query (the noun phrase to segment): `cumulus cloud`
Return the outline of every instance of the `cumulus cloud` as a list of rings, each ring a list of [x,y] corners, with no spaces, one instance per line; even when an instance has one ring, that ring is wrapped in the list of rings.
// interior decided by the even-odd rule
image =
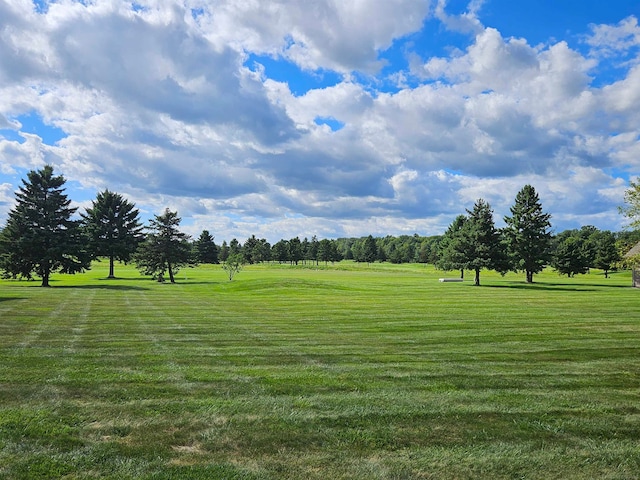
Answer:
[[[532,182],[555,218],[577,223],[582,215],[612,229],[618,220],[605,218],[617,205],[616,197],[624,190],[624,176],[639,170],[640,70],[637,60],[637,21],[631,16],[614,26],[594,25],[585,41],[592,50],[587,56],[564,41],[533,46],[524,38],[509,38],[481,23],[482,1],[471,1],[462,13],[450,14],[446,1],[400,0],[254,2],[223,0],[213,3],[200,0],[123,2],[53,2],[41,13],[28,0],[11,0],[0,4],[0,128],[13,134],[0,137],[0,171],[5,175],[51,163],[89,192],[107,188],[125,193],[150,215],[172,207],[190,219],[191,234],[205,227],[221,238],[257,236],[273,239],[316,234],[323,236],[400,233],[440,234],[451,220],[480,197],[490,201],[498,216],[505,215],[519,188]],[[434,17],[447,29],[467,34],[468,42],[448,55],[423,58],[411,52],[407,70],[395,72],[404,83],[393,91],[376,88],[375,76],[384,65],[381,52],[419,30]],[[286,60],[305,70],[336,72],[341,82],[294,95],[286,83],[269,77],[265,69],[246,67],[251,53]],[[33,113],[65,134],[52,145],[35,132],[26,130],[19,119]],[[594,83],[600,64],[614,52],[625,52],[627,60],[616,79]],[[316,120],[328,118],[341,122],[336,131]]]

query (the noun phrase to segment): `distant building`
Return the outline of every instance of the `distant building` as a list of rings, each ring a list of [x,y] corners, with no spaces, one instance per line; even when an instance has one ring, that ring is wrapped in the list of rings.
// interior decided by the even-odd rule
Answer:
[[[632,286],[640,288],[640,241],[635,246],[624,255],[624,259],[631,259],[632,273]]]

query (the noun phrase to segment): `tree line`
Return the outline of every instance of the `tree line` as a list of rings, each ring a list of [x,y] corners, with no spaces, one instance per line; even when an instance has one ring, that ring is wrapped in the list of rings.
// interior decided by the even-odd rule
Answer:
[[[181,217],[169,209],[151,219],[146,227],[142,225],[137,207],[119,194],[108,190],[98,193],[91,206],[78,213],[64,192],[65,178],[55,174],[49,164],[42,169],[29,172],[16,194],[16,205],[9,213],[6,224],[0,233],[0,268],[5,278],[41,278],[43,286],[49,286],[50,275],[55,272],[76,273],[89,269],[93,260],[105,257],[109,262],[109,278],[115,278],[114,265],[116,261],[134,262],[141,273],[163,281],[166,275],[172,284],[179,269],[201,263],[222,264],[231,280],[244,264],[268,262],[314,264],[352,260],[357,262],[430,263],[444,270],[474,271],[474,282],[479,285],[481,269],[493,269],[503,273],[508,271],[525,272],[526,282],[532,282],[534,274],[549,266],[568,276],[587,272],[589,268],[603,269],[606,274],[620,263],[623,252],[640,239],[639,232],[612,233],[588,226],[555,235],[551,233],[550,214],[544,212],[534,188],[528,184],[517,194],[510,216],[504,217],[506,228],[495,228],[491,206],[480,198],[472,208],[456,218],[443,235],[427,237],[415,235],[329,239],[305,238],[282,239],[273,245],[253,235],[242,243],[236,239],[217,245],[212,234],[204,229],[196,240],[180,230]]]

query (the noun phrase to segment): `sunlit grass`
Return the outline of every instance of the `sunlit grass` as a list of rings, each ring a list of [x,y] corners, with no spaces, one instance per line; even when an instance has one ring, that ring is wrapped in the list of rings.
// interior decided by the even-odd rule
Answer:
[[[161,284],[140,277],[132,267],[117,266],[118,280],[106,280],[106,264],[98,264],[85,275],[55,277],[51,289],[39,288],[37,282],[0,281],[0,478],[369,478],[637,478],[640,470],[640,291],[630,288],[629,274],[620,272],[607,279],[597,272],[570,280],[550,272],[535,276],[536,284],[526,285],[521,275],[481,274],[482,287],[472,287],[471,282],[443,284],[433,266],[343,263],[296,269],[288,265],[248,266],[230,283],[218,265],[180,271],[177,285]]]

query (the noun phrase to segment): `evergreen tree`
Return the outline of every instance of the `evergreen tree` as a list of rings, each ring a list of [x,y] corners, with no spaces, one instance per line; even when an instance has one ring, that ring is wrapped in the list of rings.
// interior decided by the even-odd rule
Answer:
[[[90,268],[90,255],[86,247],[87,242],[83,234],[79,220],[71,220],[77,209],[70,207],[71,202],[64,193],[65,177],[53,175],[53,166],[48,165],[40,170],[27,173],[28,181],[22,180],[22,185],[16,195],[16,206],[9,213],[5,227],[0,236],[0,265],[6,277],[31,279],[33,274],[41,278],[43,287],[49,287],[51,273],[57,272],[74,274]]]
[[[219,256],[219,260],[223,262],[226,261],[229,255],[229,247],[227,244],[226,240],[223,240],[223,242],[220,248]]]
[[[105,256],[109,258],[109,273],[108,278],[114,278],[114,260],[128,262],[143,238],[142,226],[139,220],[139,212],[134,205],[116,193],[106,190],[97,195],[96,200],[92,201],[92,207],[86,209],[86,213],[81,215],[85,229],[89,238],[90,250],[94,257]]]
[[[467,259],[465,243],[466,238],[462,233],[468,218],[464,215],[458,215],[454,220],[445,233],[439,245],[439,252],[436,266],[444,270],[460,270],[460,278],[464,278],[464,270]]]
[[[558,273],[572,277],[576,274],[584,274],[588,272],[589,266],[588,255],[585,249],[585,239],[578,230],[567,230],[558,235],[555,240],[555,248],[551,263],[553,267]]]
[[[219,263],[218,254],[218,248],[214,241],[214,238],[208,230],[203,230],[198,238],[194,243],[195,254],[196,260],[200,263],[211,264],[215,264]]]
[[[463,264],[465,268],[474,270],[475,274],[474,285],[480,285],[480,272],[483,268],[494,269],[504,273],[507,269],[507,259],[502,241],[501,233],[496,229],[493,218],[493,212],[489,204],[482,199],[478,199],[471,211],[467,210],[468,217],[462,229],[462,250],[465,257]]]
[[[372,235],[370,235],[364,239],[363,246],[362,250],[363,260],[369,264],[375,261],[377,256],[377,245],[375,240]]]
[[[167,208],[162,215],[154,215],[155,219],[150,220],[149,233],[146,240],[140,245],[136,253],[135,260],[139,270],[146,275],[150,275],[162,282],[165,272],[168,272],[171,283],[175,283],[175,276],[181,267],[192,265],[191,252],[187,234],[180,232],[178,228],[181,221],[176,212],[172,212]]]
[[[593,267],[603,270],[606,278],[608,278],[608,274],[609,272],[617,262],[621,261],[622,258],[618,249],[615,235],[610,231],[599,231],[592,236],[592,240],[595,246],[595,255]]]
[[[290,260],[289,247],[289,241],[282,239],[273,245],[271,255],[272,259],[277,261],[281,263],[286,262]]]
[[[290,261],[296,265],[298,265],[299,261],[303,259],[304,257],[302,249],[302,244],[298,236],[293,238],[288,241],[289,245],[289,249]]]
[[[504,231],[509,257],[513,271],[525,271],[527,283],[533,283],[533,274],[541,272],[551,259],[551,245],[552,237],[549,229],[551,215],[543,212],[539,197],[532,185],[525,185],[517,194],[514,205],[510,209],[512,216],[503,218],[507,226]]]
[[[307,258],[313,262],[314,260],[317,266],[318,263],[318,254],[319,242],[317,238],[318,237],[314,235],[311,240],[311,241],[307,250]]]
[[[331,240],[327,239],[323,239],[319,241],[318,252],[318,260],[324,261],[326,265],[329,261],[333,261],[334,249],[333,249]]]

